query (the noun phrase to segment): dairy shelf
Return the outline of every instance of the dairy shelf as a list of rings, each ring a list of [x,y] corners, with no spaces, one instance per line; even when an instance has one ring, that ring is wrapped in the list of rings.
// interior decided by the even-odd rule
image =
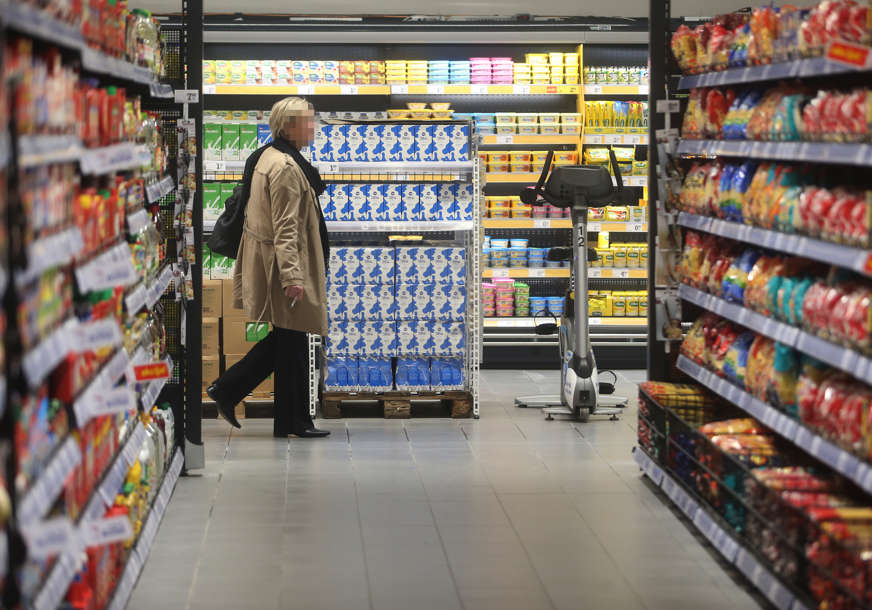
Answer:
[[[495,184],[498,183],[511,183],[534,184],[538,181],[541,173],[528,173],[524,172],[510,173],[499,173],[494,172],[486,174],[486,182]],[[626,187],[646,187],[648,182],[648,176],[622,176],[623,184]],[[615,182],[613,177],[613,184]]]
[[[620,95],[645,96],[649,96],[649,85],[629,85],[607,84],[584,84],[583,89],[585,95]]]
[[[486,229],[572,229],[572,223],[571,218],[549,219],[509,219],[487,218],[482,220],[482,226]],[[643,233],[647,232],[647,223],[643,223],[623,221],[614,221],[604,222],[597,221],[588,223],[588,232],[595,232],[605,231],[612,232],[622,232]]]
[[[678,147],[678,154],[710,157],[723,156],[790,161],[800,161],[868,167],[872,165],[872,145],[855,143],[805,142],[777,142],[710,140],[682,140]]]
[[[790,234],[758,228],[753,226],[682,212],[678,216],[678,225],[782,252],[846,268],[872,278],[872,252],[858,248],[828,242],[794,234]]]
[[[487,317],[483,318],[483,328],[533,328],[538,324],[545,322],[551,322],[554,320],[549,316],[541,316],[537,317]],[[589,324],[593,326],[620,326],[624,327],[633,326],[646,326],[648,321],[646,317],[590,317]]]
[[[843,63],[831,61],[824,57],[818,57],[765,65],[731,68],[725,70],[694,75],[682,76],[679,82],[679,89],[688,89],[700,87],[709,87],[742,83],[760,82],[805,77],[814,77],[858,72],[858,69]]]
[[[579,85],[486,85],[416,84],[370,85],[334,85],[322,84],[300,85],[242,85],[210,84],[202,86],[204,95],[550,95],[577,95],[580,89]]]
[[[570,278],[570,269],[566,267],[564,268],[487,268],[482,270],[482,278]]]
[[[481,143],[485,145],[511,145],[515,144],[548,145],[577,145],[581,136],[579,135],[542,135],[498,134],[496,135],[483,135]]]
[[[648,137],[647,133],[620,133],[616,132],[606,133],[590,133],[587,129],[582,142],[587,145],[648,145]]]
[[[709,371],[681,354],[678,359],[678,369],[760,421],[784,438],[852,481],[867,493],[872,493],[872,465],[862,460],[819,435],[815,431],[773,407],[761,401],[737,386]]]

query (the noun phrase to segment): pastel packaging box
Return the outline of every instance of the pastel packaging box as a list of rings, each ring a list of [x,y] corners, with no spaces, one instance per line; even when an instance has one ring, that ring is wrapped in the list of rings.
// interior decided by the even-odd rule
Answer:
[[[352,277],[356,272],[359,266],[359,262],[354,255],[354,248],[342,247],[335,247],[330,249],[329,273],[328,282],[332,284],[347,284],[351,282]]]
[[[416,316],[415,293],[416,295],[417,284],[402,283],[398,283],[395,288],[395,301],[396,319],[401,320],[415,320]]]
[[[337,212],[331,196],[331,189],[328,187],[319,197],[319,203],[321,206],[325,221],[337,221]]]
[[[359,286],[359,307],[362,315],[360,319],[367,320],[390,320],[395,319],[397,306],[394,293],[395,289],[392,284],[364,284]]]
[[[358,360],[354,357],[343,357],[339,356],[326,359],[326,368],[327,374],[325,380],[325,388],[336,391],[358,391],[360,387],[358,381]]]
[[[346,143],[348,150],[348,160],[360,162],[369,161],[366,157],[365,138],[366,125],[345,125],[346,133]]]
[[[397,348],[395,325],[394,321],[366,321],[359,324],[360,332],[359,355],[370,356],[391,356],[395,355]]]
[[[204,182],[203,187],[203,220],[215,220],[219,217],[224,206],[221,197],[220,183],[214,183]]]
[[[258,125],[251,123],[242,123],[240,126],[240,159],[247,159],[257,148],[257,142],[258,140],[257,133]]]
[[[366,125],[364,128],[363,140],[364,152],[364,157],[361,161],[374,162],[382,162],[386,160],[385,155],[385,148],[383,140],[386,125]]]
[[[387,220],[392,221],[405,221],[409,220],[409,216],[403,202],[403,196],[402,185],[398,184],[383,184],[384,202],[388,216]]]
[[[456,189],[457,185],[452,183],[444,183],[438,185],[437,197],[439,202],[439,207],[442,216],[441,220],[450,220],[455,219],[451,216],[455,214],[456,198]]]
[[[237,123],[222,124],[221,131],[222,129],[221,146],[222,150],[221,155],[222,160],[240,160],[240,125]]]
[[[358,359],[358,375],[359,387],[361,391],[379,392],[391,390],[393,386],[393,376],[391,362],[391,358],[364,358]]]
[[[349,185],[345,184],[329,183],[328,190],[334,211],[335,220],[352,220],[351,216],[351,207],[349,197]]]
[[[435,247],[428,249],[428,256],[432,263],[434,279],[435,283],[448,284],[464,284],[466,280],[466,252],[464,248],[452,247]]]
[[[432,349],[432,345],[431,332],[427,321],[399,321],[397,324],[397,354],[401,356],[406,356],[410,355],[417,356],[429,354],[428,349]]]
[[[344,284],[338,284],[330,283],[327,287],[327,309],[328,319],[331,323],[334,321],[343,321],[348,319],[349,315],[345,300],[345,293],[348,285]]]
[[[440,221],[445,219],[447,209],[443,209],[442,202],[439,197],[440,187],[445,185],[433,184],[421,184],[419,187],[420,216],[420,220],[429,221]]]
[[[390,211],[385,198],[385,184],[365,184],[363,187],[372,215],[372,219],[376,221],[387,221],[391,220]]]
[[[432,345],[432,350],[430,353],[437,356],[446,356],[463,355],[465,348],[465,327],[463,323],[457,322],[453,322],[435,321],[430,324],[430,329]]]
[[[399,159],[388,159],[394,161],[419,161],[418,147],[417,142],[417,126],[411,125],[399,125],[397,135],[399,150]]]
[[[420,185],[416,184],[403,184],[401,187],[401,195],[403,207],[409,220],[418,221],[423,220],[422,209],[420,203]]]
[[[368,185],[358,184],[349,184],[348,189],[349,211],[347,219],[357,221],[369,221],[373,220],[372,208],[368,199]]]
[[[471,184],[459,183],[455,185],[455,201],[451,215],[451,220],[472,220],[473,216],[473,192]]]
[[[272,136],[269,125],[265,123],[258,123],[257,126],[257,147],[259,148],[271,142],[272,140]]]
[[[445,321],[464,321],[466,314],[466,289],[464,284],[435,284],[433,290],[433,295],[432,299],[435,319]]]
[[[390,284],[394,283],[395,271],[394,249],[390,247],[367,247],[354,249],[354,255],[358,261],[358,267],[351,275],[353,282],[358,284],[373,283]]]
[[[431,388],[435,390],[461,390],[465,387],[463,358],[430,358],[430,380]]]
[[[218,123],[206,123],[204,126],[204,136],[203,147],[205,160],[221,160],[222,138],[222,126]]]
[[[435,126],[431,125],[415,125],[413,128],[415,136],[417,151],[416,160],[424,162],[432,162],[437,160],[434,145],[434,134]]]
[[[396,384],[397,390],[408,391],[420,391],[430,389],[430,364],[428,358],[401,357],[397,359],[396,380]]]

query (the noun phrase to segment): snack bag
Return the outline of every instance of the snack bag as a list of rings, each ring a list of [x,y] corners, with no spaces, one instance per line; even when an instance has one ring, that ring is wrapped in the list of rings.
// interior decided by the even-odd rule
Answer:
[[[761,256],[754,265],[748,275],[748,281],[744,293],[744,303],[746,307],[756,310],[765,315],[771,315],[766,305],[766,292],[768,284],[771,278],[783,269],[784,264],[782,258],[775,256]]]
[[[722,127],[728,111],[735,98],[735,92],[731,89],[727,89],[725,93],[718,89],[714,88],[708,91],[705,98],[705,110],[703,130],[703,134],[706,138],[715,139],[720,139],[722,136]]]
[[[775,356],[775,350],[774,341],[762,335],[757,335],[751,345],[746,365],[745,386],[746,390],[761,400],[766,400],[766,392],[770,384],[770,380],[774,373],[773,365]]]
[[[773,374],[770,379],[770,384],[767,388],[766,395],[770,404],[781,408],[791,415],[796,415],[796,389],[799,372],[799,364],[797,352],[792,348],[784,344],[776,342],[774,351],[773,366]]]
[[[745,331],[738,336],[729,347],[726,353],[723,365],[723,372],[726,378],[732,381],[741,387],[744,387],[747,363],[750,347],[755,337],[754,333],[750,331]]]
[[[744,303],[744,292],[747,285],[749,273],[760,256],[759,251],[752,249],[747,249],[737,258],[727,271],[723,278],[722,290],[723,296],[726,300],[740,303]]]
[[[689,96],[687,105],[683,119],[682,128],[682,137],[686,139],[700,139],[704,137],[706,89],[697,88],[692,90]]]
[[[744,94],[735,98],[729,108],[722,127],[723,139],[736,139],[741,140],[748,139],[747,134],[747,127],[753,110],[761,100],[764,91],[758,89],[752,89]]]
[[[691,285],[697,286],[700,276],[699,272],[702,265],[703,255],[703,239],[700,234],[692,231],[687,231],[685,239],[685,244],[679,264],[679,271],[683,278]]]
[[[697,52],[696,48],[697,42],[693,32],[685,25],[681,25],[672,36],[671,41],[671,48],[673,55],[682,71],[687,74],[693,73],[697,71]]]
[[[729,434],[736,435],[764,435],[767,431],[763,425],[751,418],[740,418],[735,419],[712,422],[705,424],[699,428],[700,433],[706,436],[710,437]]]

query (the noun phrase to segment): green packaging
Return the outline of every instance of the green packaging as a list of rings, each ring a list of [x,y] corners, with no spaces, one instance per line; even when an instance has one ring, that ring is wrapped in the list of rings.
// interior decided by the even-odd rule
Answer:
[[[232,195],[233,191],[238,184],[234,182],[221,182],[220,185],[220,191],[218,207],[219,207],[219,215],[223,212],[226,206],[226,202],[228,198]]]
[[[257,148],[257,135],[258,129],[256,123],[244,123],[240,125],[240,160],[247,159]]]
[[[217,123],[206,123],[204,126],[204,160],[221,160],[222,138],[222,125]]]
[[[203,216],[204,220],[217,220],[224,208],[224,201],[221,197],[221,184],[214,182],[203,182]]]
[[[265,338],[269,333],[269,324],[265,322],[247,322],[245,329],[245,342],[257,342]]]
[[[240,159],[240,125],[237,123],[229,123],[221,125],[222,135],[221,140],[222,154],[221,158],[226,161],[236,161]]]
[[[203,276],[204,278],[209,277],[212,264],[212,253],[209,247],[204,244],[202,248],[202,264]]]

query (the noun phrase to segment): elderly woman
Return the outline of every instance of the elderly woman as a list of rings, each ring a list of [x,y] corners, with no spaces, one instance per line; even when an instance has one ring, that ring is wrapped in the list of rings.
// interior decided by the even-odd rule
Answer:
[[[274,436],[324,437],[330,433],[315,428],[309,412],[308,355],[307,333],[327,334],[326,296],[326,263],[329,253],[326,229],[318,198],[325,188],[318,172],[299,152],[299,148],[312,143],[314,136],[314,114],[311,105],[301,98],[290,97],[277,102],[272,109],[270,120],[273,142],[255,152],[245,165],[243,198],[248,195],[244,227],[234,270],[234,303],[242,308],[249,319],[270,322],[273,330],[249,351],[247,355],[209,386],[206,393],[215,401],[220,415],[235,427],[241,427],[234,415],[234,406],[274,372]]]

